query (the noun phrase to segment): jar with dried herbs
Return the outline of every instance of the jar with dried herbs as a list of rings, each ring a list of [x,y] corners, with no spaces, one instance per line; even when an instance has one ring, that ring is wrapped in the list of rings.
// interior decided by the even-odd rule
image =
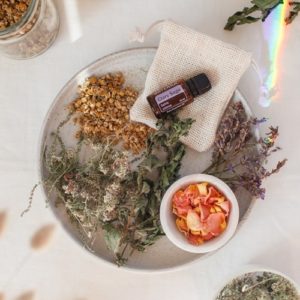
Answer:
[[[57,35],[59,27],[59,17],[55,6],[52,0],[3,0],[0,4],[0,52],[6,56],[16,59],[25,59],[34,57],[47,50],[54,41]]]

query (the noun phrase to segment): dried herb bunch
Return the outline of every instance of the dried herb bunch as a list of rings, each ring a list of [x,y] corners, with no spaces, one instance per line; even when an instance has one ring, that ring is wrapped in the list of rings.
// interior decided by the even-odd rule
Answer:
[[[275,145],[276,140],[279,134],[278,129],[271,126],[266,136],[257,140],[254,133],[260,123],[265,122],[266,119],[259,120],[255,118],[248,118],[243,106],[239,101],[229,106],[227,111],[222,119],[217,132],[213,150],[212,161],[211,166],[203,172],[214,175],[225,181],[234,191],[239,188],[243,188],[250,192],[255,197],[265,198],[265,189],[261,186],[264,179],[279,171],[283,167],[287,160],[285,159],[278,162],[275,168],[269,171],[264,167],[267,160],[272,153],[276,152],[281,149]]]
[[[228,18],[227,23],[223,29],[230,31],[234,29],[235,25],[240,25],[252,23],[262,20],[264,22],[274,9],[281,5],[285,3],[283,2],[288,0],[251,0],[251,4],[254,4],[250,7],[245,7],[242,11],[238,11]],[[292,1],[294,2],[289,2],[291,9],[288,16],[285,20],[285,24],[290,24],[295,18],[300,10],[300,2],[296,1]]]
[[[251,300],[262,299],[285,300],[299,300],[300,296],[297,291],[293,284],[283,277],[279,275],[269,272],[255,272],[251,273],[247,273],[244,275],[233,280],[228,284],[224,287],[215,300],[223,300],[227,299],[234,300]]]
[[[58,198],[58,203],[62,203],[73,221],[78,225],[87,246],[91,249],[100,227],[104,230],[104,235],[107,246],[112,251],[118,265],[124,264],[133,250],[144,251],[147,246],[153,244],[158,237],[163,234],[160,224],[159,215],[160,202],[166,189],[177,179],[181,161],[185,152],[185,147],[178,139],[188,133],[192,123],[191,119],[181,120],[175,115],[170,115],[165,119],[158,122],[158,129],[149,136],[145,152],[139,157],[132,160],[128,152],[121,150],[117,150],[112,139],[107,138],[106,142],[95,143],[88,139],[79,141],[77,149],[67,149],[60,137],[59,131],[53,134],[53,142],[50,148],[46,150],[44,159],[46,168],[49,174],[45,181],[46,189],[50,194],[54,188]],[[86,147],[90,148],[91,153],[88,159],[81,159],[82,150]]]

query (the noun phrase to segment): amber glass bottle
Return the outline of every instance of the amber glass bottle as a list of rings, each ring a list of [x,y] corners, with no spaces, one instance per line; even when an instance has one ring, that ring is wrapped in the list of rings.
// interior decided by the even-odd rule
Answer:
[[[166,114],[179,108],[187,105],[193,102],[195,97],[203,94],[211,89],[211,84],[207,76],[203,73],[184,81],[185,80],[180,80],[177,82],[159,92],[149,95],[147,99],[154,113],[157,118],[162,118]]]

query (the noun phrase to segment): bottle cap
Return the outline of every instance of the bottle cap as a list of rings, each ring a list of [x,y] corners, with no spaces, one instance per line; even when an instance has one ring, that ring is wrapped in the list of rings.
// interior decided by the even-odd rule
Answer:
[[[207,76],[203,73],[200,74],[195,76],[189,79],[186,82],[194,98],[195,97],[203,94],[211,89],[211,84]]]

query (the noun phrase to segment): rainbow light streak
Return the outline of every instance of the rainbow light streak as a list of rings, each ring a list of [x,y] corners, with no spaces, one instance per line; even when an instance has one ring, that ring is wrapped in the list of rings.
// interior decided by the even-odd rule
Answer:
[[[79,9],[77,0],[64,0],[63,2],[65,7],[66,17],[68,29],[69,29],[70,37],[71,42],[74,42],[78,40],[82,35],[82,30],[80,20]]]
[[[273,100],[278,97],[278,92],[277,88],[279,83],[280,76],[281,60],[281,55],[283,47],[283,43],[285,38],[285,28],[286,30],[285,19],[286,13],[288,10],[289,4],[289,0],[284,0],[284,4],[279,5],[278,7],[274,9],[264,23],[263,30],[264,36],[268,43],[269,47],[269,59],[270,67],[265,83],[265,88],[269,93],[269,98],[260,98],[260,104],[265,107],[269,106]]]

